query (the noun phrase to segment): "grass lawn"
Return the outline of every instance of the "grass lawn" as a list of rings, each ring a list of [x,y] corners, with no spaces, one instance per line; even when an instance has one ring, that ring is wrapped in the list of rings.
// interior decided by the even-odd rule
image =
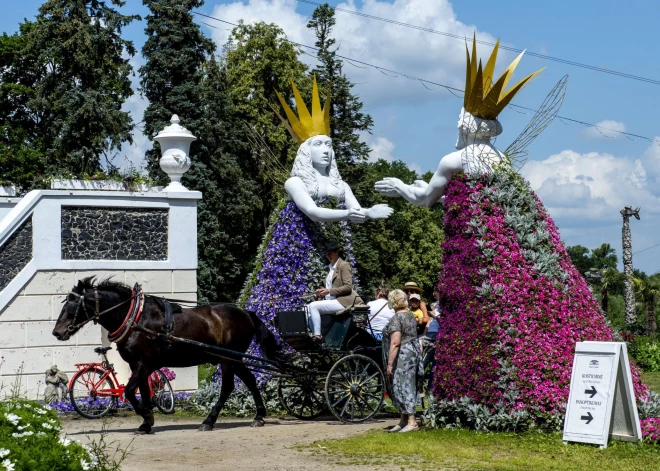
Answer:
[[[660,373],[656,372],[643,372],[642,377],[643,381],[648,385],[651,390],[655,392],[660,394]]]
[[[522,434],[504,433],[482,433],[464,430],[427,430],[405,434],[390,434],[379,430],[340,440],[327,440],[316,442],[310,446],[311,451],[336,458],[338,465],[361,464],[375,467],[382,466],[388,469],[451,470],[531,470],[535,471],[556,470],[596,471],[609,470],[625,471],[660,470],[660,446],[611,441],[609,447],[602,450],[594,446],[573,444],[563,445],[561,434],[527,433]]]

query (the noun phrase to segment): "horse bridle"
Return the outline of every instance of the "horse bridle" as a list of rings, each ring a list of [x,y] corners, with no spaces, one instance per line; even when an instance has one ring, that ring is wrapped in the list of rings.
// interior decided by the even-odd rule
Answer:
[[[98,319],[103,315],[132,300],[138,295],[136,294],[121,302],[99,313],[100,306],[99,305],[98,289],[94,287],[95,313],[93,316],[87,318],[79,324],[76,324],[80,310],[81,305],[86,317],[88,313],[85,301],[85,295],[72,292],[67,293],[73,296],[77,299],[73,322],[66,328],[70,333],[82,327],[91,321],[94,321],[94,325],[98,323]]]

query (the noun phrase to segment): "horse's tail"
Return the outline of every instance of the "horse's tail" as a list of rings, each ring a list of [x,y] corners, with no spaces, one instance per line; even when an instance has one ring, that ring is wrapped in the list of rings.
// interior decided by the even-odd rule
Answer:
[[[274,335],[254,311],[247,311],[255,326],[256,331],[255,334],[255,339],[261,350],[267,359],[274,360],[279,358],[280,348]]]

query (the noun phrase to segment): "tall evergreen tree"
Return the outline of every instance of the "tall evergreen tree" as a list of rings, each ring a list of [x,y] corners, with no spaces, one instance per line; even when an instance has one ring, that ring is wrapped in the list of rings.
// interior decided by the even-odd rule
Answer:
[[[20,191],[29,190],[38,185],[45,176],[44,151],[38,131],[39,115],[30,107],[30,102],[35,99],[37,85],[46,69],[40,65],[34,55],[26,53],[27,38],[35,24],[31,22],[25,22],[19,25],[19,32],[12,35],[3,34],[0,38],[0,184],[17,186]]]
[[[133,93],[129,76],[132,70],[129,59],[136,51],[132,42],[121,38],[122,29],[140,16],[124,16],[115,7],[125,6],[123,0],[49,0],[40,7],[36,21],[27,34],[24,55],[35,58],[42,73],[35,85],[35,92],[30,98],[27,104],[36,120],[36,133],[45,152],[48,172],[66,171],[77,175],[96,172],[101,166],[101,157],[120,147],[122,142],[131,140],[132,122],[128,113],[121,110],[122,104]]]
[[[343,72],[343,63],[336,55],[335,40],[332,36],[332,30],[336,23],[334,10],[327,3],[316,8],[313,13],[307,27],[314,31],[316,37],[317,57],[321,64],[312,71],[317,76],[322,87],[326,89],[331,83],[331,136],[333,140],[333,147],[341,170],[345,168],[348,172],[344,178],[352,183],[350,174],[352,169],[347,167],[358,162],[366,161],[369,156],[370,149],[360,138],[360,132],[369,132],[373,124],[373,119],[362,111],[363,105],[358,96],[353,94],[352,90],[354,86]],[[359,174],[355,176],[359,179],[363,175]]]
[[[259,233],[253,229],[254,212],[259,206],[253,181],[246,176],[241,164],[247,151],[235,112],[228,97],[225,71],[213,57],[215,47],[212,41],[204,36],[189,11],[204,4],[202,0],[144,0],[144,4],[150,9],[146,29],[148,38],[142,50],[147,63],[140,69],[142,94],[150,101],[144,116],[145,134],[151,137],[169,123],[172,114],[178,114],[183,125],[199,138],[191,144],[191,169],[183,176],[183,182],[189,189],[202,191],[203,198],[198,205],[198,290],[201,300],[234,300],[247,274],[251,257],[255,250]],[[160,155],[159,145],[155,142],[154,149],[147,152],[148,169],[153,177],[165,183],[166,177],[158,166]]]

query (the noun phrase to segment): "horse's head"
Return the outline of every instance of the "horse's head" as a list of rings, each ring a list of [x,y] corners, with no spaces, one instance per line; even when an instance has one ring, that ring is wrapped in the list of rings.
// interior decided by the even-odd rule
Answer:
[[[97,294],[95,290],[95,277],[89,277],[79,281],[69,293],[63,302],[63,306],[52,333],[58,340],[66,341],[80,329],[95,313],[94,308],[88,308],[95,303],[95,298]],[[90,301],[89,307],[86,303]]]

